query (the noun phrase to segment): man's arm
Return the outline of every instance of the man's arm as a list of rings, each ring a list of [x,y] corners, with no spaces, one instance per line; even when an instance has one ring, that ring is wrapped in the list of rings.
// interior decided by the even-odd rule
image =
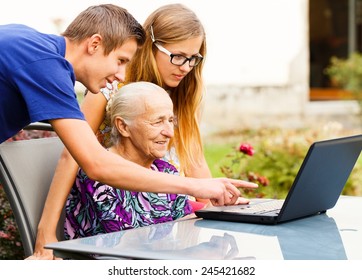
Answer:
[[[218,205],[233,204],[241,193],[236,187],[249,187],[256,188],[255,184],[242,181],[223,178],[217,179],[198,179],[175,176],[163,173],[158,173],[140,166],[117,155],[110,153],[101,146],[87,122],[76,119],[59,119],[50,121],[53,127],[73,157],[91,179],[99,181],[115,187],[129,190],[138,191],[187,194],[202,198],[207,198],[211,199],[214,205]]]

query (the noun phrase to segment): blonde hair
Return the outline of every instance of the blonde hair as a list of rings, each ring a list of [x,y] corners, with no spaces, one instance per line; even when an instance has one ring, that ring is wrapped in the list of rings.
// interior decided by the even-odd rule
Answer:
[[[150,29],[152,27],[154,36],[156,41],[164,44],[173,44],[182,41],[201,36],[203,38],[201,47],[199,52],[204,58],[206,55],[206,38],[205,31],[202,24],[194,12],[182,4],[169,4],[161,7],[154,11],[146,20],[143,26],[146,33],[146,38],[144,46],[138,51],[128,66],[126,76],[126,83],[137,81],[148,81],[165,88],[165,85],[159,73],[155,58],[156,49],[151,38]],[[193,165],[199,164],[198,160],[203,153],[203,150],[199,127],[199,120],[200,108],[204,90],[204,86],[202,76],[202,71],[204,64],[204,59],[200,64],[193,68],[184,78],[176,88],[170,89],[169,93],[174,105],[174,110],[177,121],[174,140],[169,144],[175,147],[181,166],[181,171],[187,172]]]
[[[62,34],[65,37],[74,42],[81,42],[95,34],[100,34],[103,40],[104,54],[107,55],[112,51],[123,45],[126,40],[133,38],[137,41],[138,46],[142,46],[145,40],[145,33],[140,23],[125,9],[112,4],[102,4],[100,5],[90,6],[79,14],[70,24]]]

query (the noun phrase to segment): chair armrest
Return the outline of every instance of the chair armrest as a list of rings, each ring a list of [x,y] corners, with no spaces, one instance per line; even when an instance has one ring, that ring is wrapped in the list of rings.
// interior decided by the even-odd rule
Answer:
[[[28,125],[23,129],[25,130],[37,130],[50,131],[54,131],[52,127],[49,123],[35,122],[36,123],[32,123]]]

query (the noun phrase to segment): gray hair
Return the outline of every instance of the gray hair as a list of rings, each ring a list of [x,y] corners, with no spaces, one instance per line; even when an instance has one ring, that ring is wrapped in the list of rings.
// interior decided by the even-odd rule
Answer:
[[[155,84],[149,82],[145,82],[141,81],[128,84],[121,87],[117,94],[115,94],[109,102],[111,102],[109,106],[109,116],[111,123],[112,127],[111,134],[111,140],[112,144],[118,144],[121,140],[121,136],[115,125],[115,121],[118,117],[122,118],[124,122],[128,125],[130,125],[138,115],[142,114],[147,108],[145,103],[146,97],[153,96],[151,97],[157,98],[156,94],[165,94],[169,96],[167,92],[161,87]]]

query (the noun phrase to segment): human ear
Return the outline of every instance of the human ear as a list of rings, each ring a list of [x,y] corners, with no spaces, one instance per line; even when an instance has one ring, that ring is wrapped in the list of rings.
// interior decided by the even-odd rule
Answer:
[[[129,137],[130,135],[129,131],[129,127],[126,123],[123,118],[119,117],[116,117],[114,125],[115,125],[120,134],[124,137]]]
[[[101,47],[102,43],[102,39],[101,35],[97,34],[95,34],[91,36],[88,43],[88,52],[91,54],[93,54],[98,51]]]

